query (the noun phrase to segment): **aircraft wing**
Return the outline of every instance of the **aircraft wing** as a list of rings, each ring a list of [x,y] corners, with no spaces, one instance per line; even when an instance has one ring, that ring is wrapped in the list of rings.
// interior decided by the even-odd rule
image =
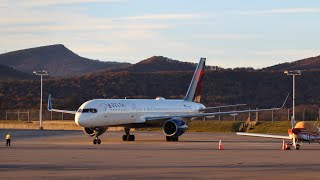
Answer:
[[[201,117],[205,117],[219,115],[230,115],[234,116],[240,113],[258,112],[263,111],[269,111],[278,110],[283,108],[289,96],[289,94],[288,94],[283,104],[280,108],[261,109],[244,110],[234,111],[217,112],[209,113],[201,113],[201,109],[200,112],[191,114],[184,114],[159,116],[148,116],[144,117],[147,123],[156,122],[161,122],[174,118],[188,118]]]
[[[203,109],[199,110],[201,111],[204,111],[214,109],[224,108],[233,107],[244,106],[247,104],[235,104],[233,105],[225,105],[221,106],[207,107]]]
[[[58,112],[72,114],[76,114],[76,111],[63,110],[55,109],[52,108],[51,94],[49,94],[48,101],[48,109],[49,111]]]
[[[278,135],[265,134],[251,133],[237,132],[236,134],[241,136],[245,136],[260,137],[268,138],[281,139],[285,139],[290,140],[292,139],[288,136]]]
[[[188,118],[201,117],[205,117],[219,115],[233,115],[233,116],[238,114],[239,113],[257,112],[263,111],[267,111],[278,110],[282,108],[272,108],[270,109],[261,109],[249,110],[231,111],[222,112],[204,113],[200,113],[188,114],[174,115],[156,116],[149,116],[145,117],[146,122],[155,121],[163,121],[168,120],[174,118]]]

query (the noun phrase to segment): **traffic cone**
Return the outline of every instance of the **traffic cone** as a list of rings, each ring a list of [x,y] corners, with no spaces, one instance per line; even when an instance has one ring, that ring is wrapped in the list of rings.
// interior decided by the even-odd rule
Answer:
[[[222,141],[220,139],[219,143],[218,150],[222,150],[223,149],[222,146]]]
[[[284,140],[283,139],[282,150],[286,150],[286,145]]]

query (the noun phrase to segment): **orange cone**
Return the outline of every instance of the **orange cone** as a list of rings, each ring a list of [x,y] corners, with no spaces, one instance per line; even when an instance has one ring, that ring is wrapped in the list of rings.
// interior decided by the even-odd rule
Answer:
[[[286,150],[286,145],[284,140],[283,139],[282,150]]]
[[[222,150],[223,149],[222,146],[222,141],[220,139],[219,143],[218,150]]]

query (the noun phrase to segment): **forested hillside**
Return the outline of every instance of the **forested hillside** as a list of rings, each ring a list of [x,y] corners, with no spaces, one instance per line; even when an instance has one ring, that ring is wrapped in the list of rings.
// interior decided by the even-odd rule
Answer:
[[[38,69],[47,69],[52,77],[44,77],[44,107],[49,93],[52,94],[55,107],[65,109],[75,110],[85,101],[96,98],[147,98],[151,99],[161,96],[168,99],[184,97],[193,74],[196,64],[183,62],[160,56],[154,56],[135,64],[106,62],[95,61],[81,57],[72,52],[62,45],[54,45],[0,54],[0,64],[6,64],[6,66],[0,65],[0,109],[37,109],[39,104],[40,86],[39,78],[29,73]],[[306,70],[302,76],[297,77],[296,84],[296,104],[313,108],[313,113],[318,112],[317,108],[320,104],[320,56],[300,60],[295,62],[282,64],[263,69],[259,71],[252,68],[242,68],[226,69],[214,66],[207,66],[207,71],[204,78],[202,102],[207,106],[211,106],[241,103],[246,103],[250,108],[263,107],[280,107],[288,92],[292,91],[292,78],[283,74],[283,70],[299,69]],[[286,106],[291,107],[291,97]],[[21,72],[16,69],[20,69],[28,73]]]
[[[30,74],[24,73],[16,70],[10,67],[6,66],[0,64],[0,80],[6,81],[7,80],[17,80],[30,79],[34,79],[35,77]]]
[[[45,100],[50,92],[52,95],[55,106],[61,108],[74,109],[78,108],[80,104],[87,100],[95,98],[155,98],[158,96],[162,96],[166,98],[183,98],[187,90],[190,81],[192,77],[193,72],[144,73],[114,72],[95,75],[87,75],[75,78],[55,79],[46,79],[44,82],[44,95]],[[245,103],[254,108],[259,105],[259,107],[272,107],[281,105],[288,92],[292,91],[291,86],[292,84],[291,77],[285,75],[281,72],[272,73],[266,72],[216,72],[212,71],[206,73],[204,79],[202,100],[205,105],[209,106],[225,104]],[[2,109],[15,108],[37,108],[39,99],[40,81],[7,81],[5,82],[0,82],[0,106]],[[303,76],[297,77],[296,104],[320,104],[320,85],[319,80],[320,76],[320,72],[305,72]],[[290,105],[291,98],[287,104]]]

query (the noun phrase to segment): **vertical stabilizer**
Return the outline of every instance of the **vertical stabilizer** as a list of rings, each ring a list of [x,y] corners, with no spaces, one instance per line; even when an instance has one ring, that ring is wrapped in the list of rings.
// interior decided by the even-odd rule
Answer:
[[[205,69],[205,64],[206,58],[201,58],[194,73],[193,77],[190,84],[186,95],[184,98],[184,100],[189,101],[193,101],[199,103],[200,103],[201,96],[202,86],[203,77]]]

